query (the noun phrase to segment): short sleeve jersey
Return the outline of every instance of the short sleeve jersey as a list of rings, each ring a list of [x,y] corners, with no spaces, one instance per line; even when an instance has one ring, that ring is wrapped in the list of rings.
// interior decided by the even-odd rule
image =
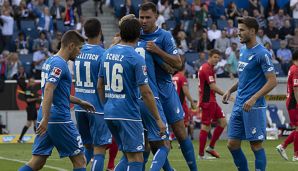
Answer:
[[[214,66],[213,66],[207,62],[208,63],[205,63],[200,67],[198,75],[199,77],[199,92],[200,90],[199,96],[200,94],[199,103],[201,104],[203,103],[216,102],[215,92],[212,89],[211,91],[210,84],[212,83],[216,83],[215,79],[215,75]]]
[[[296,109],[297,107],[297,102],[295,98],[294,91],[294,87],[297,87],[298,85],[298,66],[294,65],[292,65],[289,70],[288,74],[287,91],[287,98],[286,105],[288,109]]]

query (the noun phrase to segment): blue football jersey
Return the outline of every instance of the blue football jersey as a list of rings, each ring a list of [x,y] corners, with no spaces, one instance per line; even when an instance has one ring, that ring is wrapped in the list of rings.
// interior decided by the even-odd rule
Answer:
[[[146,50],[146,41],[144,41],[140,39],[136,46],[135,51],[139,53],[145,60],[145,64],[146,63],[149,82],[149,85],[153,93],[156,98],[159,98],[158,92],[158,88],[155,73],[155,66],[153,58],[151,53]]]
[[[155,32],[148,34],[141,32],[141,39],[145,41],[153,41],[156,45],[167,53],[171,55],[177,55],[178,58],[178,51],[173,37],[170,32],[166,31],[162,29],[158,28]],[[170,93],[171,95],[173,92],[174,89],[175,91],[175,87],[172,81],[172,77],[169,73],[162,69],[160,60],[162,59],[157,55],[153,53],[152,54],[153,58],[156,64],[158,65],[155,65],[155,72],[158,85],[159,89],[159,95],[162,97],[168,97]]]
[[[147,69],[144,58],[135,51],[133,47],[119,44],[114,46],[106,51],[103,56],[100,67],[99,77],[101,77],[104,79],[105,87],[105,94],[106,102],[104,106],[104,115],[105,119],[130,120],[135,120],[140,121],[141,117],[138,104],[137,99],[140,95],[139,86],[144,84],[148,84]]]
[[[44,62],[42,69],[41,78],[42,100],[44,95],[44,90],[46,83],[52,83],[57,86],[56,87],[53,93],[53,98],[52,105],[50,111],[50,115],[49,122],[67,122],[71,121],[70,106],[70,94],[72,81],[72,77],[70,71],[69,71],[67,62],[61,57],[56,55],[51,57]],[[38,121],[41,121],[42,117],[42,106],[41,104],[38,114]]]
[[[268,73],[275,73],[271,55],[264,46],[259,44],[250,49],[244,47],[240,49],[240,57],[238,65],[238,71],[239,77],[237,95],[235,105],[242,106],[248,100],[258,91],[264,86],[267,81],[265,74]],[[262,107],[266,106],[265,98],[261,97],[255,102],[255,107]]]
[[[103,107],[100,101],[97,90],[97,83],[100,64],[100,61],[105,50],[98,45],[97,45],[86,44],[82,47],[81,52],[77,57],[75,62],[74,63],[74,74],[76,82],[75,83],[75,96],[81,99],[89,102],[95,107],[96,111],[95,113],[99,114],[103,114]],[[86,111],[79,106],[80,105],[75,105],[75,111]]]

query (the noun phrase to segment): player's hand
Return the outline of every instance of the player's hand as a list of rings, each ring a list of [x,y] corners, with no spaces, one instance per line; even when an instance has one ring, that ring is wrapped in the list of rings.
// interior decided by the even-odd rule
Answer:
[[[146,50],[148,50],[148,51],[153,53],[157,53],[160,49],[153,41],[147,41]]]
[[[36,135],[37,134],[41,136],[45,134],[47,130],[48,123],[48,119],[45,119],[43,118],[40,123],[36,131]]]
[[[231,94],[230,91],[226,91],[222,98],[222,103],[224,104],[228,104],[228,100],[231,98]]]
[[[246,112],[249,112],[256,102],[257,98],[256,100],[254,97],[251,97],[250,99],[245,102],[243,106],[243,110]]]
[[[156,121],[158,126],[160,130],[159,134],[161,138],[162,137],[166,135],[166,129],[167,129],[165,125],[162,121],[161,119],[160,119]]]
[[[93,105],[86,101],[82,100],[80,104],[80,106],[88,112],[93,113],[95,112],[95,109]]]

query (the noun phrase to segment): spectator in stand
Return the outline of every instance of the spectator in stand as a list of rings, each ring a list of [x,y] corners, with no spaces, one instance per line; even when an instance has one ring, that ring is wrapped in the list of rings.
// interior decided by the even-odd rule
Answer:
[[[44,2],[44,0],[35,0],[37,1],[32,1],[34,6],[33,9],[35,12],[37,9],[37,12],[42,13],[44,8],[47,7]]]
[[[23,0],[21,1],[19,6],[15,8],[14,13],[14,17],[17,22],[18,28],[20,28],[20,21],[23,20],[33,19],[35,17],[33,13],[27,8],[27,5],[25,0]]]
[[[0,17],[0,21],[1,19],[3,23],[2,27],[0,24],[0,27],[2,31],[2,36],[3,40],[2,40],[4,44],[4,49],[7,50],[11,50],[11,44],[12,40],[13,32],[14,19],[11,17],[8,9],[5,9]]]
[[[178,47],[181,48],[183,52],[184,53],[189,51],[188,44],[188,42],[186,40],[186,33],[183,31],[179,31],[177,37],[177,44],[181,45]]]
[[[290,40],[289,42],[289,46],[293,51],[298,50],[298,28],[295,28],[294,35]]]
[[[278,7],[276,1],[277,0],[269,0],[268,3],[268,5],[265,11],[265,17],[267,18],[271,16],[272,16],[277,13],[279,8]]]
[[[22,88],[20,89],[25,90],[26,84],[27,75],[23,66],[22,65],[18,67],[18,71],[12,78],[13,80],[17,80],[18,81],[17,84]]]
[[[202,26],[207,27],[208,15],[208,8],[206,3],[202,3],[201,6],[201,7],[200,11],[195,12],[195,15],[194,20],[196,23],[200,23]]]
[[[75,11],[73,7],[74,1],[72,0],[66,0],[66,9],[64,19],[64,24],[67,28],[67,30],[74,29],[76,23],[75,18],[76,20],[76,14],[77,16],[76,9]]]
[[[8,11],[9,15],[12,16],[14,15],[13,11],[14,13],[12,6],[10,4],[10,0],[4,0],[3,3],[2,10],[4,14],[4,11]]]
[[[37,29],[40,31],[45,31],[47,33],[50,33],[52,36],[54,32],[53,23],[53,19],[51,15],[50,14],[49,8],[48,7],[44,7],[43,12],[39,13],[39,12],[36,13],[38,18]],[[48,34],[48,38],[52,37]]]
[[[53,4],[50,9],[50,13],[53,19],[53,23],[55,28],[57,29],[57,28],[56,24],[58,20],[62,20],[64,18],[65,12],[65,8],[64,6],[60,4],[60,0],[54,0]]]
[[[202,7],[203,3],[201,3],[201,0],[194,0],[192,4],[191,5],[191,10],[194,17],[195,15],[195,22],[197,22],[196,18],[201,10],[202,10]]]
[[[287,48],[287,40],[281,40],[280,45],[280,49],[278,49],[276,54],[277,58],[281,61],[281,65],[284,72],[284,73],[288,73],[289,68],[290,68],[292,56],[292,54],[291,50]]]
[[[295,22],[296,27],[298,24],[298,0],[290,0],[290,7],[292,11],[292,17]]]
[[[264,14],[264,9],[260,1],[258,0],[249,0],[249,4],[248,9],[249,16],[253,16],[254,10],[258,10],[260,12],[258,13]]]
[[[212,19],[214,22],[219,19],[223,19],[225,20],[226,18],[225,13],[224,0],[216,0],[216,2],[212,1],[209,5],[208,10],[210,14]]]
[[[225,66],[230,78],[233,79],[237,77],[238,77],[238,73],[237,75],[238,69],[239,54],[239,50],[237,50],[237,44],[236,42],[232,42],[231,45],[231,52],[230,52],[228,57],[226,66]]]
[[[282,40],[286,39],[290,39],[294,34],[294,31],[293,27],[292,27],[289,19],[285,19],[287,20],[284,20],[284,25],[279,31],[279,38]]]
[[[40,50],[35,51],[33,54],[33,72],[32,70],[34,78],[39,79],[41,79],[41,73],[43,64],[46,60],[51,54],[49,53],[48,49],[44,47],[41,44],[40,46]]]
[[[215,72],[216,72],[216,76],[219,78],[224,78],[228,77],[228,71],[227,73],[225,66],[226,68],[227,61],[225,55],[222,55],[219,62],[217,64],[214,68]]]
[[[200,68],[203,64],[207,62],[206,52],[200,52],[199,55],[199,59],[195,60],[194,63],[194,68],[196,71],[197,72],[198,72]]]
[[[14,48],[17,53],[22,54],[28,54],[29,52],[29,38],[27,37],[26,36],[24,32],[19,32],[18,35],[18,37],[15,41],[15,48]]]
[[[274,21],[273,19],[274,23],[274,26],[278,29],[282,28],[284,25],[284,21],[290,19],[290,16],[289,15],[284,13],[284,9],[279,9],[277,14],[275,15],[274,16]]]
[[[249,15],[249,14],[247,10],[246,9],[242,11],[242,17],[250,16]]]
[[[169,20],[171,17],[171,5],[169,4],[169,0],[162,0],[158,2],[158,12],[162,15],[164,16],[165,20]]]
[[[279,32],[277,28],[275,27],[274,22],[273,20],[269,20],[268,23],[268,27],[264,30],[267,36],[271,39],[275,40],[279,38],[278,32]]]
[[[198,41],[194,43],[196,44],[192,44],[192,48],[193,47],[195,48],[197,52],[207,52],[209,50],[213,48],[213,46],[210,40],[209,40],[206,32],[205,31],[202,35],[202,38]]]
[[[272,62],[273,64],[277,64],[280,63],[279,59],[277,59],[275,54],[270,43],[266,42],[264,45],[264,47],[266,47],[268,51],[269,51],[272,56]]]
[[[220,51],[222,55],[223,53],[224,55],[224,53],[229,46],[230,48],[230,41],[226,36],[226,32],[227,31],[223,30],[221,32],[221,37],[215,40],[214,50],[215,49],[216,49]]]
[[[44,48],[49,49],[50,47],[49,41],[47,40],[47,36],[45,32],[43,31],[42,30],[39,34],[39,38],[35,39],[33,43],[33,47],[32,49],[33,51],[42,50]]]
[[[207,33],[208,34],[208,38],[212,44],[213,46],[211,47],[214,47],[215,40],[220,38],[221,36],[221,31],[217,29],[217,27],[215,23],[214,22],[211,26],[211,30],[210,28]]]
[[[166,23],[164,22],[166,21],[164,16],[158,12],[158,17],[156,21],[156,26],[157,24],[158,28],[162,28],[162,24]]]
[[[258,23],[260,28],[265,28],[266,26],[266,20],[263,15],[261,15],[259,11],[256,9],[253,10],[253,15],[256,19]]]
[[[264,35],[264,31],[261,27],[258,31],[257,37],[256,38],[257,42],[263,45],[266,45],[264,44],[269,43],[271,45],[272,44],[270,39],[269,38],[265,33]]]
[[[193,28],[192,30],[191,28],[190,39],[191,39],[190,42],[191,42],[190,45],[190,49],[197,51],[197,48],[198,42],[201,38],[204,31],[204,30],[201,24],[199,23],[194,23]]]
[[[17,73],[18,72],[18,68],[22,65],[17,53],[10,53],[7,59],[8,60],[7,65],[8,63],[7,68],[7,79],[13,79],[13,78]]]
[[[234,31],[238,31],[239,30],[235,27],[234,26],[234,21],[232,19],[228,19],[227,24],[226,33],[228,38],[232,37]]]
[[[226,11],[228,18],[232,20],[233,22],[235,18],[242,15],[241,14],[240,10],[238,10],[237,5],[236,6],[235,2],[231,1],[228,5],[227,9],[226,10]]]
[[[56,54],[59,50],[60,49],[59,46],[60,41],[61,43],[62,33],[57,31],[54,37],[51,42],[51,52],[52,54]]]
[[[181,0],[180,6],[181,16],[181,22],[184,27],[185,28],[183,28],[186,33],[189,33],[190,31],[190,21],[193,20],[193,16],[191,12],[191,6],[185,1],[187,0]]]
[[[2,81],[6,79],[7,77],[7,66],[8,60],[7,60],[9,53],[9,51],[5,50],[4,50],[0,56],[0,81]]]
[[[237,43],[237,47],[239,50],[242,46],[242,43],[241,45],[240,40],[238,34],[238,29],[235,29],[232,35],[232,37],[230,37],[230,42],[236,42]]]

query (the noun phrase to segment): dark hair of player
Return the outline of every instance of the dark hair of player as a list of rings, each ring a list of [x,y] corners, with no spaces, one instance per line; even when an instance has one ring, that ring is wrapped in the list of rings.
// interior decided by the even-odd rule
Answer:
[[[65,47],[69,45],[70,43],[74,43],[75,45],[79,45],[81,43],[85,41],[85,40],[81,34],[74,30],[70,30],[65,33],[64,34],[62,37],[61,42],[61,47]]]
[[[294,51],[294,52],[292,56],[292,60],[294,61],[298,61],[298,50]]]
[[[126,42],[133,42],[139,38],[140,34],[141,26],[138,20],[136,19],[128,19],[124,21],[123,21],[121,25],[120,26],[120,32],[121,40],[125,41]]]
[[[84,28],[86,37],[90,38],[94,38],[98,36],[99,34],[100,36],[101,30],[101,24],[99,20],[95,18],[91,18],[87,20],[84,24]]]
[[[140,11],[147,11],[151,9],[154,13],[157,13],[157,8],[155,4],[151,2],[145,2],[147,3],[143,3],[140,7]]]
[[[246,16],[244,17],[242,17],[238,18],[238,24],[243,24],[247,27],[249,28],[253,28],[255,31],[255,33],[257,33],[259,28],[259,25],[257,21],[254,17]]]
[[[221,52],[220,51],[216,49],[213,49],[209,51],[209,56],[211,57],[215,54],[221,55]]]

